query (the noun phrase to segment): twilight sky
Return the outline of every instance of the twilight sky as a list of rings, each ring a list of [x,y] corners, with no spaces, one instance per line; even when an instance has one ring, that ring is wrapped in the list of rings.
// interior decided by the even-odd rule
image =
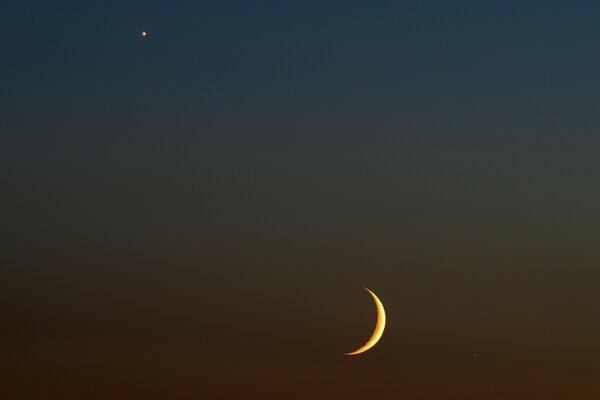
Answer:
[[[600,94],[600,4],[596,1],[289,1],[111,1],[99,2],[5,0],[0,7],[0,337],[0,397],[14,399],[240,399],[587,400],[600,397],[600,245]],[[340,355],[363,344],[376,322],[373,303],[361,287],[374,289],[387,308],[388,326],[380,343],[367,354],[351,358]]]

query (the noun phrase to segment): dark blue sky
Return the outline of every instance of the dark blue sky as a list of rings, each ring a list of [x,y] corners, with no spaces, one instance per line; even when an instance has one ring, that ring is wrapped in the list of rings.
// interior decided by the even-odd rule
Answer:
[[[40,2],[3,2],[0,8],[0,242],[0,303],[7,305],[0,338],[6,347],[0,369],[11,384],[0,389],[0,398],[215,398],[544,399],[587,399],[599,397],[600,346],[597,233],[600,220],[599,158],[600,6],[598,2],[511,1],[331,2]],[[387,306],[389,326],[380,344],[362,359],[350,360],[339,356],[369,335],[373,309],[360,287],[371,287]]]
[[[594,116],[595,75],[599,62],[597,47],[599,32],[596,22],[600,7],[592,2],[568,5],[550,2],[435,2],[431,3],[379,2],[377,6],[354,2],[324,5],[319,2],[300,2],[296,4],[232,2],[192,2],[176,5],[166,2],[79,4],[20,2],[2,6],[2,106],[6,110],[7,146],[26,151],[29,140],[62,147],[62,141],[46,142],[63,136],[76,152],[91,143],[112,148],[113,140],[129,142],[166,139],[176,146],[216,146],[227,138],[233,143],[259,142],[265,146],[313,147],[317,143],[388,149],[389,141],[432,148],[458,147],[457,151],[505,146],[517,151],[542,146],[561,151],[565,145],[585,150],[598,143],[589,122]],[[150,39],[140,41],[140,30],[150,31]],[[89,122],[95,125],[89,129],[78,129]],[[363,141],[367,129],[371,144]],[[37,156],[21,160],[37,162]],[[217,124],[224,132],[214,131]]]

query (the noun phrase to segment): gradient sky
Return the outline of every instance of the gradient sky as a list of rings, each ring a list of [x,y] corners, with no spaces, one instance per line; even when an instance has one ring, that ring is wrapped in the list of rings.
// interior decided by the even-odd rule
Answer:
[[[342,2],[160,1],[53,2],[8,0],[0,5],[0,301],[0,397],[10,399],[261,399],[584,400],[600,398],[600,246],[600,97],[600,4],[596,1],[346,1]],[[380,344],[360,357],[340,356],[368,339],[375,320],[374,305],[362,287],[374,289],[387,308],[388,326]]]

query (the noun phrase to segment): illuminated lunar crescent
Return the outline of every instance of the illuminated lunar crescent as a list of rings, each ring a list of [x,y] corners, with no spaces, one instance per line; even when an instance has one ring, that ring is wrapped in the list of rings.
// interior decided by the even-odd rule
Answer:
[[[386,321],[386,317],[384,307],[379,299],[372,291],[365,287],[364,289],[369,292],[373,299],[376,305],[377,311],[377,320],[376,324],[375,329],[371,337],[363,346],[352,352],[343,354],[350,356],[360,354],[368,350],[374,346],[378,342],[382,336],[385,328]]]

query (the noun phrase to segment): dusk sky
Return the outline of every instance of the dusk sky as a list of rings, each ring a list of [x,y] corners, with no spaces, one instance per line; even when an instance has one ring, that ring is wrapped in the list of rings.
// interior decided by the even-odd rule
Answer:
[[[224,399],[592,400],[600,397],[600,2],[594,1],[117,1],[3,1],[0,9],[0,399]],[[388,322],[380,343],[361,355],[344,356],[368,340],[376,320],[375,306],[363,286],[375,291],[385,306]]]

